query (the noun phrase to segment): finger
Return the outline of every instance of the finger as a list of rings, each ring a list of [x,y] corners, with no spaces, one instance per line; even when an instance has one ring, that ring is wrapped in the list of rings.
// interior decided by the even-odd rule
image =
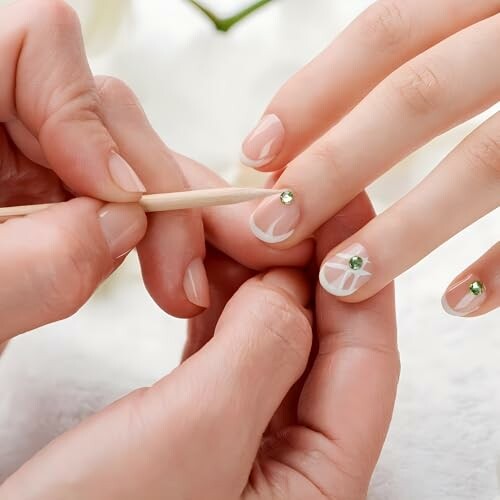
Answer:
[[[169,383],[183,384],[183,377],[190,377],[189,388],[178,396],[181,407],[191,406],[191,418],[197,422],[203,422],[191,435],[193,440],[198,437],[211,452],[212,464],[218,464],[227,477],[236,477],[238,482],[233,483],[241,492],[259,447],[262,436],[273,414],[306,367],[311,341],[311,327],[304,307],[309,301],[309,290],[304,276],[300,272],[287,269],[277,269],[246,282],[228,303],[217,325],[215,336],[202,350],[185,362]],[[218,497],[215,493],[212,498],[232,498],[237,496],[220,491]],[[204,376],[193,385],[192,379],[195,370]],[[217,390],[217,398],[206,397]],[[193,399],[197,401],[193,414]]]
[[[469,136],[417,187],[397,203],[329,253],[320,271],[320,281],[326,291],[350,301],[364,300],[383,288],[393,279],[457,233],[500,205],[500,112],[494,115]]]
[[[23,125],[39,142],[44,158],[65,184],[82,194],[110,201],[137,201],[144,190],[144,186],[134,171],[120,155],[116,144],[100,119],[100,104],[92,75],[85,56],[78,16],[63,0],[23,0],[2,8],[0,18],[0,72],[2,79],[0,86],[0,122],[21,121]]]
[[[318,353],[305,383],[298,407],[298,420],[300,427],[293,427],[285,434],[278,437],[267,454],[271,459],[271,475],[278,462],[299,473],[286,475],[286,491],[289,495],[282,495],[278,498],[306,498],[298,493],[314,485],[325,497],[354,498],[365,498],[369,480],[383,444],[392,413],[399,371],[399,359],[397,350],[393,287],[391,285],[371,299],[361,304],[343,304],[318,287],[316,297],[316,316],[319,341]],[[346,238],[373,217],[373,210],[366,195],[361,194],[318,231],[318,262],[330,246]]]
[[[297,272],[279,270],[251,280],[241,287],[224,311],[215,336],[202,350],[187,360],[174,372],[151,388],[133,393],[54,441],[5,482],[1,491],[6,497],[43,500],[64,498],[76,491],[81,497],[98,500],[112,498],[130,499],[142,498],[147,484],[147,498],[154,499],[169,497],[218,499],[239,497],[246,483],[264,429],[283,396],[298,377],[306,363],[311,339],[311,328],[301,305],[306,292],[304,280]],[[123,476],[123,470],[134,472]],[[185,480],[195,477],[196,481]]]
[[[251,202],[228,206],[220,206],[203,209],[203,220],[207,240],[216,248],[244,266],[256,270],[262,270],[278,266],[303,266],[309,261],[313,250],[313,242],[308,240],[291,249],[281,250],[269,247],[254,237],[248,225],[248,215],[255,203]],[[207,168],[188,158],[176,153],[176,158],[191,189],[213,188],[229,186],[228,184]]]
[[[213,336],[218,321],[227,303],[241,285],[252,277],[255,273],[209,245],[207,249],[207,255],[205,261],[207,272],[210,291],[210,307],[202,313],[193,318],[189,322],[188,327],[187,338],[183,353],[183,360],[187,359],[201,349]]]
[[[203,227],[200,213],[192,210],[184,210],[149,215],[148,233],[139,246],[139,254],[146,286],[154,299],[164,310],[176,316],[189,317],[198,314],[209,305],[209,294],[207,278],[203,262],[205,251]],[[184,191],[186,186],[179,166],[166,146],[153,129],[133,92],[121,81],[108,77],[97,77],[96,81],[102,105],[103,119],[125,157],[133,164],[150,193],[159,192]]]
[[[442,299],[442,305],[446,312],[454,316],[469,317],[473,317],[485,314],[492,311],[500,306],[500,243],[496,243],[490,250],[453,280],[447,289]]]
[[[277,184],[278,189],[290,188],[295,194],[295,203],[290,207],[283,207],[275,200],[265,200],[250,220],[268,237],[268,241],[283,241],[279,247],[288,247],[307,237],[365,187],[407,154],[433,137],[500,100],[500,69],[495,52],[491,48],[500,45],[500,13],[447,39],[397,70],[376,88],[349,114],[335,127],[287,168]],[[269,230],[270,221],[275,222],[279,219],[280,223],[274,231]]]
[[[321,54],[286,83],[272,100],[259,124],[244,142],[242,149],[242,164],[271,171],[282,168],[350,110],[379,82],[399,66],[440,41],[460,30],[498,12],[498,2],[494,0],[475,2],[468,0],[444,0],[437,2],[430,0],[415,2],[404,0],[382,0],[375,3],[364,12]]]
[[[77,311],[87,300],[99,284],[116,267],[116,259],[132,249],[144,234],[146,226],[145,214],[136,204],[124,205],[109,204],[104,206],[99,202],[84,198],[79,198],[27,217],[8,221],[0,226],[0,275],[2,284],[0,291],[0,343],[18,334],[48,323],[65,318]]]

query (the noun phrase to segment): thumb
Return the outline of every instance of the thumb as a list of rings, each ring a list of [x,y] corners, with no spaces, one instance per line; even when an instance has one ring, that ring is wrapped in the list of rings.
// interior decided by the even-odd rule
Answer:
[[[178,498],[202,498],[207,499],[238,498],[247,482],[264,431],[275,410],[306,367],[311,341],[311,327],[303,305],[309,300],[305,279],[297,271],[277,270],[250,280],[239,289],[224,311],[213,339],[172,373],[151,388],[136,391],[57,439],[32,459],[6,481],[0,491],[8,498],[22,498],[26,500],[61,500],[74,497],[98,500],[122,500]]]
[[[104,200],[120,202],[137,201],[145,188],[131,167],[119,154],[117,146],[101,119],[101,105],[90,68],[87,61],[83,44],[79,20],[75,12],[61,0],[23,0],[0,9],[0,73],[3,79],[0,89],[0,121],[11,122],[17,120],[26,135],[31,135],[38,139],[42,152],[48,163],[65,184],[80,194]]]
[[[139,205],[125,204],[111,204],[105,205],[92,199],[78,198],[28,217],[8,221],[0,226],[0,343],[18,334],[48,323],[62,319],[74,313],[83,305],[103,279],[116,267],[116,259],[133,248],[142,237],[146,229],[146,217]]]

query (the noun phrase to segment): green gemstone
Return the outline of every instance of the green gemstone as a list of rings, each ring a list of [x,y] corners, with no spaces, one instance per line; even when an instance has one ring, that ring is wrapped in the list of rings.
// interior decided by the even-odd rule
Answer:
[[[294,198],[294,193],[291,191],[285,191],[281,193],[280,197],[281,203],[283,203],[285,205],[289,205],[293,202]]]
[[[469,289],[472,294],[476,296],[478,296],[482,294],[485,290],[484,284],[480,281],[476,280],[469,285]]]
[[[364,262],[362,257],[358,256],[353,256],[349,261],[349,265],[351,269],[356,270],[358,270],[362,268]]]

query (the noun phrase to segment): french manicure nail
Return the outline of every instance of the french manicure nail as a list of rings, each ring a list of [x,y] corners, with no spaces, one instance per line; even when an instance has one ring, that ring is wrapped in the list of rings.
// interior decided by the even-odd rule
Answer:
[[[98,213],[99,220],[102,231],[113,259],[117,259],[132,250],[144,234],[146,223],[146,218],[144,213],[136,205],[118,204],[107,204]]]
[[[336,296],[347,296],[353,294],[371,278],[373,270],[366,249],[360,244],[356,243],[339,252],[323,264],[320,271],[319,278],[322,287],[329,293]]]
[[[268,243],[278,243],[284,241],[292,236],[298,224],[300,217],[300,209],[294,198],[293,192],[287,190],[279,194],[274,195],[265,199],[252,214],[249,221],[251,230],[256,237],[262,241]]]
[[[446,291],[442,298],[442,305],[445,311],[450,314],[456,316],[466,316],[477,310],[483,303],[486,299],[486,288],[483,283],[475,275],[471,274],[463,279],[451,285]]]
[[[241,163],[246,166],[256,168],[261,167],[271,162],[278,154],[281,150],[284,141],[285,131],[281,120],[275,114],[270,114],[263,117],[259,123],[255,128],[247,137],[243,143],[240,158]]]
[[[118,186],[127,192],[138,193],[142,193],[146,192],[146,188],[130,165],[126,161],[126,160],[114,151],[110,156],[109,161],[109,167],[110,175]]]
[[[186,271],[183,284],[185,293],[188,300],[193,304],[203,308],[208,308],[210,303],[209,286],[204,264],[201,258],[197,258],[191,262]]]

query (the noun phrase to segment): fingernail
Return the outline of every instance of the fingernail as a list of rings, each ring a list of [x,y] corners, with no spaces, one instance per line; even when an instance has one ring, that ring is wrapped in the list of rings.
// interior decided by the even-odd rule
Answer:
[[[285,131],[281,120],[275,114],[270,114],[263,117],[259,123],[255,128],[247,137],[243,143],[240,158],[243,165],[256,168],[266,165],[271,162],[281,150],[284,140]]]
[[[324,263],[320,270],[319,279],[322,286],[328,293],[337,296],[347,296],[353,294],[371,278],[372,274],[372,264],[368,256],[366,249],[360,244],[356,243],[339,252]]]
[[[300,217],[300,209],[294,198],[293,192],[287,190],[279,194],[266,198],[258,207],[251,216],[249,221],[251,230],[256,237],[262,241],[268,243],[278,243],[284,241],[292,236],[298,224]]]
[[[142,193],[146,192],[146,188],[130,165],[117,153],[113,152],[110,157],[109,162],[109,167],[110,175],[118,186],[127,192],[138,193]]]
[[[143,211],[138,205],[114,204],[107,204],[98,213],[100,225],[113,259],[117,259],[130,251],[138,243],[145,233],[146,225],[146,217]]]
[[[186,271],[183,285],[186,296],[191,303],[203,308],[208,308],[210,303],[209,286],[204,264],[201,258],[197,258],[191,262]]]
[[[486,299],[486,289],[483,283],[475,275],[471,274],[456,283],[451,284],[446,291],[442,298],[442,305],[445,311],[450,314],[456,316],[466,316],[479,309]]]

